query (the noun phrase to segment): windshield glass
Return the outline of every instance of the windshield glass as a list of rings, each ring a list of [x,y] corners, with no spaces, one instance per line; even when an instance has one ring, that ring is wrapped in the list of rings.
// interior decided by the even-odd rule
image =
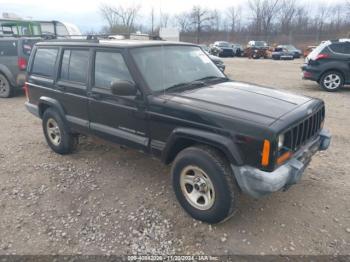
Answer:
[[[229,43],[225,42],[220,42],[219,41],[218,46],[223,47],[228,47],[231,45]]]
[[[255,46],[259,47],[263,47],[267,46],[267,43],[263,41],[256,41],[255,44]]]
[[[179,84],[188,83],[201,79],[209,77],[213,77],[224,78],[225,76],[202,50],[201,48],[193,46],[156,46],[152,47],[145,47],[132,49],[131,53],[143,77],[152,91],[162,91]]]

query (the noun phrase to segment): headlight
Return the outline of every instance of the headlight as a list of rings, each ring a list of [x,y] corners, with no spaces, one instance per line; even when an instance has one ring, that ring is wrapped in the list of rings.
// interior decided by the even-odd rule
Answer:
[[[285,137],[284,134],[280,134],[282,135],[279,135],[278,140],[278,148],[279,152],[283,147],[284,145],[284,141]]]

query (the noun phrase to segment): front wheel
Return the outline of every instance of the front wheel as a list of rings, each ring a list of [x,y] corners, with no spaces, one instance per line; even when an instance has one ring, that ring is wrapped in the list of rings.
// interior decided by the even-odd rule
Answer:
[[[339,72],[335,71],[329,71],[331,72],[326,72],[321,78],[319,82],[322,88],[330,92],[334,92],[338,90],[343,87],[344,83],[344,81],[343,77]]]
[[[228,162],[220,152],[210,147],[204,146],[197,146],[188,148],[179,153],[174,162],[172,169],[172,181],[175,194],[179,202],[186,212],[190,214],[193,218],[209,223],[218,223],[227,219],[233,215],[237,205],[238,199],[240,193],[232,171]]]
[[[0,74],[0,98],[8,98],[12,96],[13,91],[11,86],[7,78],[2,74]]]

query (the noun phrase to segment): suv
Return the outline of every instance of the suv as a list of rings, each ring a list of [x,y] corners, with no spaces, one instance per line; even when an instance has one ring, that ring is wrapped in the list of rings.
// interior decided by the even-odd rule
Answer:
[[[322,88],[327,91],[332,92],[336,91],[342,88],[346,84],[350,84],[350,67],[349,63],[350,57],[350,40],[345,39],[343,40],[329,41],[325,41],[311,52],[307,57],[305,61],[305,65],[302,67],[303,75],[303,79],[317,81]]]
[[[14,38],[0,38],[0,98],[7,98],[12,96],[15,90],[23,87],[25,82],[25,72],[27,64],[27,61],[30,55],[33,45],[41,39],[37,38]]]
[[[234,57],[235,55],[235,51],[230,43],[222,41],[218,41],[214,43],[210,49],[210,54],[221,57]]]
[[[198,45],[157,41],[96,41],[87,42],[42,42],[36,45],[29,61],[26,89],[27,99],[26,106],[29,111],[42,119],[43,130],[47,143],[58,154],[70,154],[77,146],[79,134],[88,134],[137,149],[158,157],[166,164],[172,163],[172,184],[177,198],[182,206],[192,217],[210,223],[219,223],[234,214],[241,191],[257,198],[289,187],[298,181],[313,155],[319,150],[327,150],[332,136],[323,129],[325,117],[324,101],[282,92],[276,90],[229,80],[214,64]]]

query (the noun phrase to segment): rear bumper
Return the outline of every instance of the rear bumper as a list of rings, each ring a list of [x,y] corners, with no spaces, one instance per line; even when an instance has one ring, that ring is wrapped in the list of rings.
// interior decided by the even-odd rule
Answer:
[[[321,72],[320,71],[315,69],[309,66],[305,65],[301,67],[302,71],[302,79],[307,80],[317,81],[319,80],[321,76]]]
[[[38,117],[40,117],[39,113],[39,109],[38,106],[35,105],[28,102],[26,102],[25,105],[26,108],[29,112]]]
[[[236,179],[242,191],[247,194],[255,198],[260,198],[264,196],[283,189],[287,189],[292,185],[297,183],[300,179],[306,168],[311,161],[312,156],[318,151],[328,150],[331,140],[331,136],[329,132],[325,130],[322,130],[319,136],[299,150],[288,162],[281,166],[273,172],[265,172],[249,166],[242,166],[240,167],[232,166]]]

